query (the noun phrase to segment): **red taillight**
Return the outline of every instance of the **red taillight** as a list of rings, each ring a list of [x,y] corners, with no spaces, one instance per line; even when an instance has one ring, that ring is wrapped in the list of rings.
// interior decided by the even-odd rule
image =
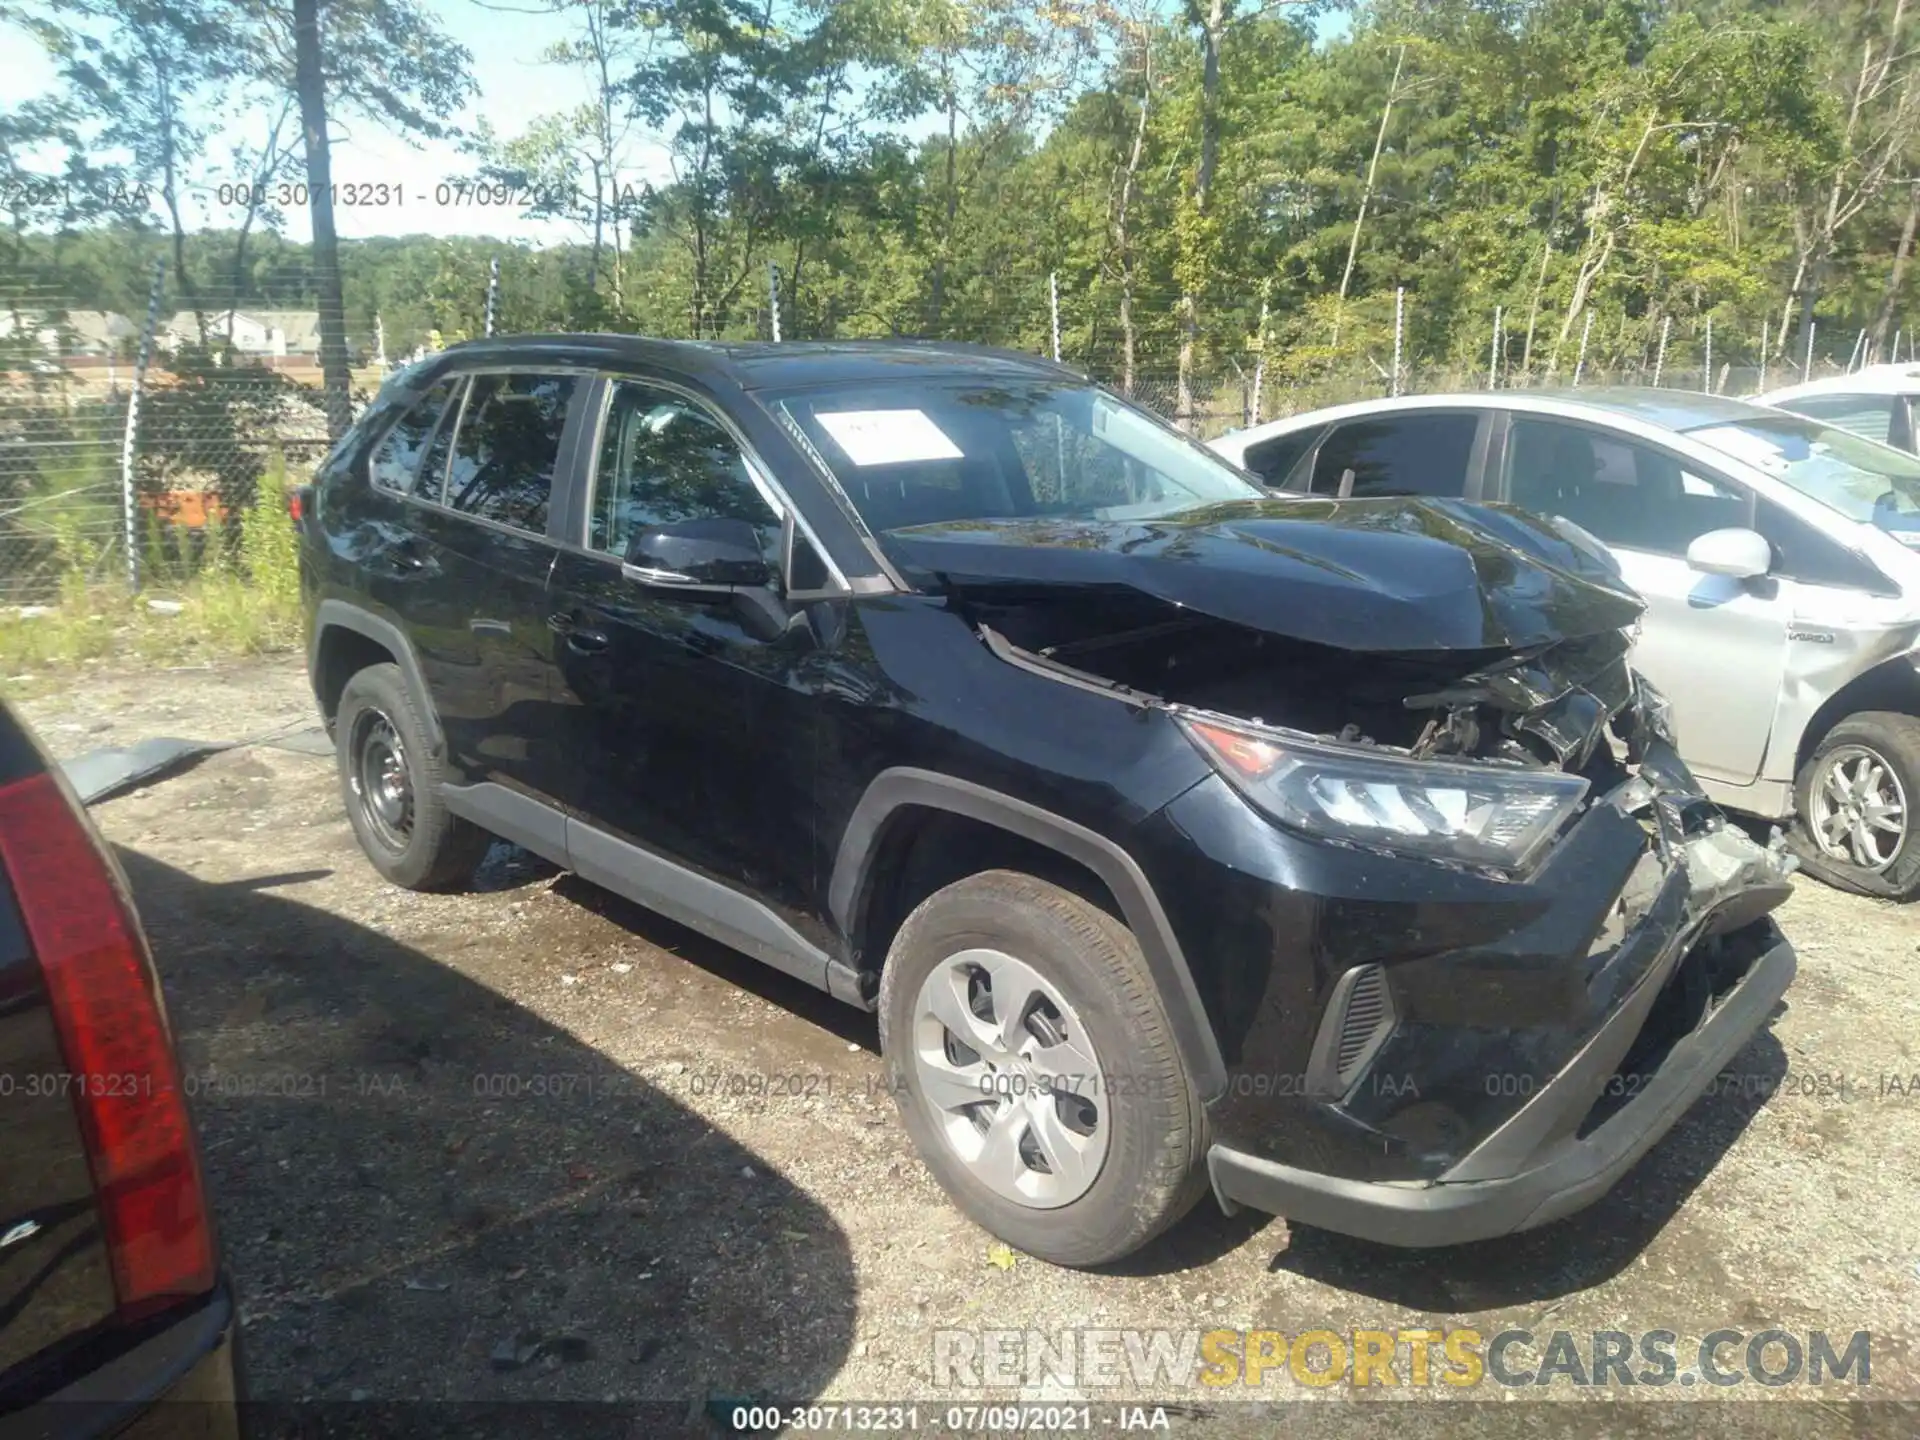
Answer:
[[[297,525],[303,518],[304,506],[303,495],[301,489],[295,489],[288,494],[287,501],[287,506],[290,517]]]
[[[216,1284],[214,1246],[187,1108],[161,1002],[140,938],[97,844],[51,775],[43,773],[0,789],[0,851],[47,989],[92,1170],[121,1314],[130,1318],[181,1297],[203,1294]]]

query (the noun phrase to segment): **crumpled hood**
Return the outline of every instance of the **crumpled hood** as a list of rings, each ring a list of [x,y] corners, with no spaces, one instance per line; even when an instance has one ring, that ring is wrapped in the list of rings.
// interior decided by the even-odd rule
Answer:
[[[1605,555],[1565,537],[1547,521],[1513,509],[1445,500],[1387,499],[1247,501],[1205,506],[1150,520],[1039,519],[958,521],[890,531],[883,539],[898,562],[936,575],[959,592],[1061,586],[1129,589],[1227,621],[1309,642],[1355,651],[1522,649],[1621,628],[1633,623],[1645,607]]]

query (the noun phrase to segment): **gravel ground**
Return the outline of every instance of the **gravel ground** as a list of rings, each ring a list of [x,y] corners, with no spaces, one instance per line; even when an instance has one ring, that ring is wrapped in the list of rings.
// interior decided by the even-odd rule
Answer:
[[[1332,1434],[1379,1417],[1358,1400],[1408,1402],[1395,1418],[1434,1433],[1597,1433],[1593,1427],[1815,1435],[1920,1432],[1920,1414],[1861,1402],[1920,1400],[1915,1310],[1920,1293],[1920,914],[1801,882],[1781,919],[1801,958],[1787,1006],[1673,1132],[1609,1197],[1575,1218],[1518,1239],[1421,1254],[1387,1250],[1261,1216],[1222,1217],[1210,1201],[1150,1251],[1104,1274],[1073,1273],[1001,1251],[950,1207],[915,1159],[883,1090],[872,1019],[501,845],[467,894],[423,897],[388,888],[362,860],[345,821],[330,759],[273,746],[315,720],[297,660],[133,674],[102,664],[56,681],[7,681],[9,695],[59,756],[153,736],[274,737],[96,807],[124,862],[152,936],[193,1085],[224,1244],[240,1291],[252,1391],[274,1399],[700,1400],[744,1395],[946,1404],[1074,1396],[1072,1389],[972,1390],[934,1384],[935,1329],[1407,1330],[1676,1331],[1683,1370],[1708,1331],[1871,1332],[1871,1384],[1611,1387],[1606,1410],[1552,1405],[1602,1394],[1572,1385],[1318,1389],[1274,1369],[1262,1388],[1154,1385],[1077,1391],[1090,1401],[1164,1400],[1176,1428],[1264,1434],[1279,1422],[1246,1402],[1328,1401],[1288,1410],[1287,1427]]]

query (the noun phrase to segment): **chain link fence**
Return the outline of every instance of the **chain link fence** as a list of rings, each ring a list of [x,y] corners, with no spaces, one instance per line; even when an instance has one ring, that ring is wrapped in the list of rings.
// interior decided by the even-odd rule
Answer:
[[[56,604],[68,588],[112,580],[140,589],[182,583],[225,552],[248,505],[306,479],[329,447],[317,355],[317,315],[298,290],[272,308],[201,293],[185,306],[157,280],[148,316],[128,317],[87,310],[75,296],[0,293],[0,606]],[[1042,283],[998,309],[981,308],[962,337],[1060,356],[1204,439],[1264,420],[1371,397],[1535,386],[1649,385],[1733,395],[1848,369],[1854,360],[1805,355],[1763,367],[1749,357],[1726,356],[1707,368],[1710,337],[1662,333],[1659,346],[1627,364],[1566,354],[1559,368],[1516,363],[1534,348],[1490,328],[1483,364],[1423,364],[1361,346],[1300,365],[1274,345],[1202,343],[1183,401],[1171,304],[1143,305],[1136,314],[1137,364],[1122,365],[1106,297]],[[349,336],[356,404],[375,388],[389,367],[377,315],[367,337]],[[514,319],[495,272],[486,283],[485,314]],[[806,338],[804,316],[794,315],[783,338]],[[779,299],[768,294],[767,333]]]
[[[179,583],[222,554],[267,476],[291,486],[304,480],[329,447],[317,368],[310,354],[287,353],[284,338],[255,350],[235,345],[224,312],[202,303],[196,310],[167,314],[157,295],[147,362],[141,364],[145,320],[81,309],[60,298],[0,294],[0,604],[29,606],[55,604],[69,587],[113,580],[138,588]]]

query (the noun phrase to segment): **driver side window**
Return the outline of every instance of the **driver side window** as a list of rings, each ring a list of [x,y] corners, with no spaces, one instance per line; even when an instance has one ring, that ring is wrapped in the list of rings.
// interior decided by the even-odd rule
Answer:
[[[756,527],[766,559],[777,560],[781,519],[750,479],[747,462],[731,435],[701,406],[684,396],[638,382],[614,382],[599,451],[590,514],[589,547],[598,552],[624,557],[634,535],[656,526],[703,519],[744,519]]]

